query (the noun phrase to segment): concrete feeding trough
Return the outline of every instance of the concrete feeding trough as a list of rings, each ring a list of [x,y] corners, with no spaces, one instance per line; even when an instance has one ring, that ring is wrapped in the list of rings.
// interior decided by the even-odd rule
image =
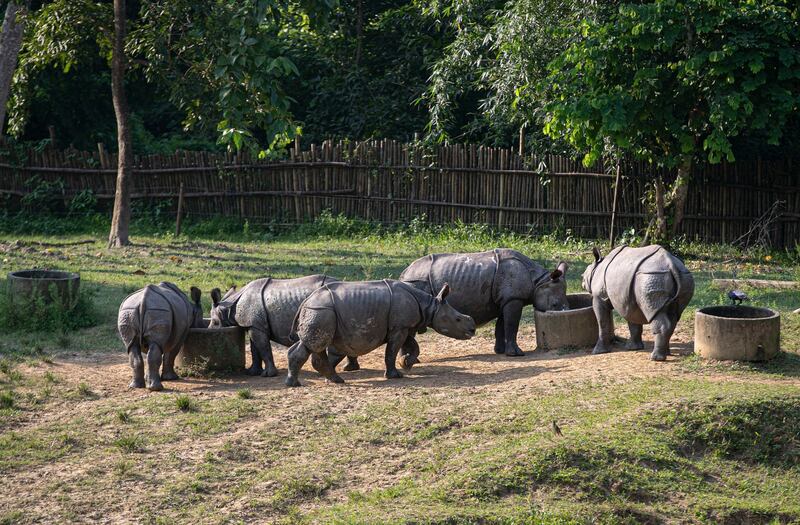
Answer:
[[[245,337],[244,330],[239,327],[225,327],[221,328],[191,328],[180,352],[176,358],[176,366],[194,372],[202,374],[214,371],[231,372],[239,372],[245,368]],[[211,319],[205,318],[204,321],[207,327]]]
[[[8,273],[7,279],[9,286],[9,291],[12,301],[32,301],[40,299],[47,304],[58,302],[68,309],[74,307],[78,299],[80,284],[80,277],[78,273],[50,270],[22,270]]]
[[[695,316],[695,352],[702,357],[721,360],[766,361],[776,356],[780,349],[780,315],[771,309],[747,306],[713,306],[699,309]]]
[[[592,298],[590,293],[579,293],[567,295],[570,310],[542,312],[535,310],[534,315],[537,344],[537,348],[543,351],[562,348],[579,348],[592,346],[596,343],[598,336],[598,324],[592,308]]]

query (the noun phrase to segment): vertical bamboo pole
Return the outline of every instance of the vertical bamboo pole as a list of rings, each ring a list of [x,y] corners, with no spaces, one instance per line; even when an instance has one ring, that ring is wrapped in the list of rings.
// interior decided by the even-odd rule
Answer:
[[[184,185],[182,181],[179,186],[179,194],[177,211],[176,218],[176,228],[175,233],[176,237],[180,236],[181,230],[182,214],[184,203]]]
[[[618,201],[618,196],[620,181],[620,161],[621,160],[617,159],[616,173],[614,189],[614,194],[612,204],[612,209],[610,229],[610,247],[614,247],[615,235],[615,223]]]

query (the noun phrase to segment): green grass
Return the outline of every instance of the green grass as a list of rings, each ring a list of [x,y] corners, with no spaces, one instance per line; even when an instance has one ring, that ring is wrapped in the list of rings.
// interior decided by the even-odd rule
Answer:
[[[9,484],[39,479],[25,491],[53,503],[45,509],[30,508],[8,491],[0,488],[0,520],[11,522],[101,520],[158,523],[215,523],[219,522],[492,524],[792,522],[800,520],[800,441],[800,317],[789,313],[799,306],[796,291],[748,290],[753,305],[774,307],[782,313],[782,355],[767,364],[709,363],[690,355],[664,364],[665,377],[589,377],[584,381],[539,381],[536,361],[520,361],[519,368],[532,374],[509,379],[511,387],[498,396],[501,377],[487,374],[483,383],[459,387],[448,379],[468,369],[471,361],[450,361],[436,386],[420,387],[407,377],[399,388],[378,379],[374,386],[318,384],[291,391],[281,387],[279,379],[184,379],[185,384],[208,382],[204,395],[131,392],[121,383],[115,393],[95,383],[112,352],[125,357],[115,327],[118,305],[127,294],[149,283],[170,280],[182,287],[200,286],[208,313],[210,288],[242,284],[260,276],[291,277],[321,272],[344,279],[395,278],[411,260],[432,252],[481,250],[501,246],[515,248],[550,267],[567,260],[569,291],[580,291],[580,274],[590,259],[591,242],[554,235],[535,237],[492,232],[482,227],[429,228],[418,220],[402,231],[376,230],[373,225],[331,217],[289,233],[237,228],[234,221],[190,225],[179,239],[157,227],[133,229],[134,247],[107,251],[103,231],[70,230],[59,236],[0,233],[0,248],[20,241],[2,254],[5,268],[47,267],[81,272],[82,283],[91,288],[95,325],[64,330],[13,329],[0,340],[0,470]],[[711,279],[736,276],[800,280],[796,252],[770,253],[682,242],[676,246],[696,277],[696,293],[680,328],[691,332],[693,312],[701,306],[727,302],[723,291],[711,287]],[[593,366],[584,349],[565,349],[547,357],[554,369]],[[60,371],[61,359],[74,360],[84,366],[98,360],[79,384]],[[85,239],[89,234],[95,243],[44,247],[36,242],[65,243]],[[532,313],[524,310],[522,331],[532,332]],[[482,328],[477,341],[492,338],[490,328]],[[555,419],[564,434],[556,437],[550,428]],[[124,500],[137,514],[129,514],[116,503]],[[445,365],[423,361],[420,370]]]

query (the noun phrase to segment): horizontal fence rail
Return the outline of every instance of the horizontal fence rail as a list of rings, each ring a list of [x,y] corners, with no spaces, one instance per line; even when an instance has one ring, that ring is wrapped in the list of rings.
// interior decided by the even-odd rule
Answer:
[[[472,145],[452,145],[430,148],[387,140],[327,142],[304,151],[293,149],[286,160],[260,160],[244,155],[191,152],[135,157],[133,199],[169,199],[174,213],[182,193],[184,213],[190,216],[232,216],[257,222],[288,224],[310,221],[325,211],[388,224],[402,224],[424,213],[429,223],[483,223],[519,231],[544,232],[559,229],[584,237],[606,237],[610,230],[615,170],[601,164],[585,168],[579,160],[553,155],[518,155],[513,150]],[[683,231],[688,237],[711,242],[732,242],[747,234],[760,219],[777,205],[778,211],[769,225],[769,236],[775,246],[795,246],[800,240],[800,178],[790,158],[776,161],[749,161],[697,166],[690,184]],[[99,201],[114,199],[117,158],[100,147],[97,152],[30,150],[0,165],[0,193],[18,200],[33,191],[37,183],[57,183],[64,202],[89,189]],[[646,228],[647,215],[643,198],[649,179],[658,174],[672,180],[674,174],[639,161],[622,163],[615,231]]]

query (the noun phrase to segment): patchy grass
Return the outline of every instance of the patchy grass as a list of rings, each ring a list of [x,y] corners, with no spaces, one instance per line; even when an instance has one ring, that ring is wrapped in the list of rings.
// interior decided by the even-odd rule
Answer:
[[[264,522],[287,523],[565,524],[570,523],[764,523],[800,521],[798,453],[800,429],[800,317],[788,313],[799,306],[796,291],[748,290],[753,305],[774,307],[782,313],[782,355],[765,364],[707,362],[690,355],[652,366],[645,352],[587,356],[585,349],[564,349],[536,359],[521,358],[507,374],[498,368],[505,358],[491,354],[491,328],[482,328],[476,338],[433,360],[424,352],[422,365],[398,382],[383,381],[379,365],[370,365],[346,385],[329,385],[308,377],[306,387],[287,391],[279,378],[187,378],[164,386],[175,393],[150,393],[125,389],[130,375],[115,328],[118,305],[126,295],[152,281],[171,280],[183,288],[199,285],[207,313],[210,288],[241,284],[260,276],[290,277],[323,272],[343,279],[395,278],[412,259],[434,252],[513,247],[549,266],[569,261],[569,291],[578,291],[592,243],[573,239],[496,234],[480,227],[431,228],[418,224],[401,231],[374,231],[371,226],[330,218],[321,230],[300,229],[291,235],[207,231],[197,238],[133,234],[134,247],[108,251],[101,236],[92,244],[41,247],[36,242],[65,243],[86,238],[75,234],[53,237],[0,235],[0,250],[10,270],[35,266],[80,271],[83,282],[92,287],[97,324],[68,331],[17,330],[0,341],[0,523],[95,521],[162,523]],[[716,277],[800,278],[795,254],[744,252],[727,247],[683,243],[678,247],[697,280],[697,292],[679,328],[688,340],[696,307],[728,301],[710,282]],[[526,343],[532,343],[532,313],[525,309],[521,331]],[[634,362],[616,373],[608,363]],[[426,333],[423,347],[442,341]],[[563,435],[552,432],[556,420]]]

